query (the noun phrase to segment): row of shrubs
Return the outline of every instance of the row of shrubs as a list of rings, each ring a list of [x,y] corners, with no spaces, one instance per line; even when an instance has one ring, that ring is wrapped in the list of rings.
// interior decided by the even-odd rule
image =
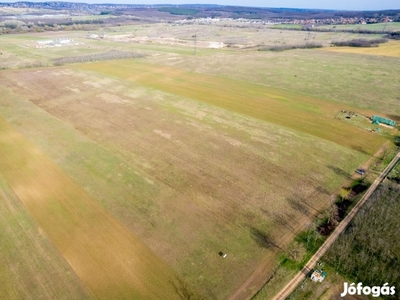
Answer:
[[[378,47],[380,44],[388,42],[388,38],[380,38],[376,39],[355,39],[344,41],[338,41],[332,42],[331,46],[342,47],[346,47],[344,46],[353,47]],[[322,48],[324,45],[317,43],[306,43],[304,44],[284,45],[280,45],[260,48],[259,51],[282,51],[296,49],[303,49]],[[398,35],[393,35],[392,39],[400,39],[400,34]]]
[[[400,40],[400,32],[393,32],[389,34],[386,36],[388,39]]]
[[[288,45],[280,45],[268,47],[264,47],[259,49],[259,51],[282,51],[296,49],[307,49],[318,48],[322,48],[323,46],[322,44],[314,43],[305,43],[307,44]]]
[[[380,44],[388,42],[388,39],[384,38],[379,38],[377,39],[355,39],[344,41],[340,41],[332,42],[332,45],[340,47],[348,46],[351,47],[378,47],[379,45]]]
[[[77,63],[97,61],[108,60],[118,59],[122,59],[139,58],[145,56],[142,54],[134,52],[116,51],[110,51],[112,52],[99,53],[88,55],[81,56],[67,57],[59,58],[54,60],[54,65],[58,66],[59,65],[69,64],[73,63]]]

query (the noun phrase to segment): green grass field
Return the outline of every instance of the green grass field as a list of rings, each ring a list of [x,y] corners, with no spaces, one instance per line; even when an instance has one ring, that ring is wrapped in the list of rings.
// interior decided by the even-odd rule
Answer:
[[[168,60],[163,57],[149,57],[147,61],[151,63],[181,68],[189,71],[215,75],[263,85],[270,87],[283,89],[289,91],[295,91],[300,95],[307,95],[322,100],[333,101],[344,106],[349,105],[361,110],[370,110],[398,118],[399,112],[397,87],[400,77],[394,66],[400,66],[400,57],[395,57],[332,52],[318,49],[319,50],[293,50],[276,53],[247,51],[238,53],[232,52],[215,53],[211,56],[199,56],[192,58],[174,55]]]
[[[329,140],[343,146],[373,154],[375,153],[383,141],[367,132],[350,126],[333,118],[343,106],[334,103],[324,102],[308,97],[301,96],[295,93],[285,92],[259,85],[219,77],[187,72],[176,68],[158,67],[134,62],[132,63],[109,62],[86,65],[81,67],[87,70],[91,70],[107,75],[125,79],[152,88],[221,107],[228,110],[250,116]]]

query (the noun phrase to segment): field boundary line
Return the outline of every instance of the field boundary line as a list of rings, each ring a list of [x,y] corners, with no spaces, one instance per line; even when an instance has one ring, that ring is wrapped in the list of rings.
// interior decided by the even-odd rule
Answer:
[[[389,164],[376,179],[363,196],[346,217],[340,223],[331,235],[327,239],[324,243],[295,277],[276,295],[271,300],[283,300],[287,298],[295,289],[306,277],[310,272],[319,260],[327,251],[339,236],[346,228],[362,206],[363,206],[379,185],[386,177],[398,162],[400,158],[400,152],[396,154],[396,155]]]

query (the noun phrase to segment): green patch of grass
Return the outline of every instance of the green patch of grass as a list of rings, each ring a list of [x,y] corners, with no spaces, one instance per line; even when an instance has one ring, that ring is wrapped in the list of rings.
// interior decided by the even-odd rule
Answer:
[[[364,183],[364,179],[363,178],[359,178],[357,179],[356,179],[353,181],[352,182],[350,185],[350,188],[353,188],[363,184]]]
[[[324,242],[326,238],[318,234],[316,230],[314,229],[308,229],[298,234],[295,239],[296,241],[304,246],[307,252],[307,254],[302,260],[301,264],[304,265],[311,257],[320,247]],[[323,219],[318,222],[319,223],[324,223],[324,219]]]
[[[301,270],[301,266],[297,262],[292,259],[288,258],[286,255],[282,255],[280,258],[280,259],[279,263],[281,267],[291,270]]]
[[[221,107],[228,110],[270,122],[332,141],[343,146],[373,154],[385,140],[381,137],[373,135],[351,126],[347,126],[343,123],[333,119],[334,111],[338,111],[340,106],[304,96],[291,92],[270,88],[260,85],[226,78],[195,73],[174,68],[160,67],[133,61],[122,64],[118,62],[111,62],[81,65],[80,68],[93,71],[110,76],[127,79],[145,86]],[[136,75],[129,75],[134,71]]]
[[[367,55],[326,51],[325,48],[320,50],[297,50],[278,52],[273,52],[260,51],[256,52],[224,53],[207,59],[201,58],[186,59],[178,66],[184,69],[193,70],[199,70],[204,73],[211,74],[260,84],[270,87],[278,88],[288,91],[296,91],[300,95],[308,95],[324,101],[335,101],[341,107],[333,114],[336,114],[347,105],[352,106],[354,111],[369,117],[376,113],[391,118],[400,115],[397,87],[400,79],[400,75],[393,66],[398,65],[399,61],[397,57],[378,55]],[[387,43],[386,45],[399,49],[398,43]],[[333,51],[336,47],[326,48]]]

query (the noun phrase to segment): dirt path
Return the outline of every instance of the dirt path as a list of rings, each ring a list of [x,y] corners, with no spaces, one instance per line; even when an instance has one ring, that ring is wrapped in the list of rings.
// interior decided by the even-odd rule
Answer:
[[[273,267],[270,259],[266,259],[246,280],[235,292],[235,293],[228,298],[228,300],[233,300],[250,299],[259,288],[261,286],[263,286],[267,277],[272,275],[271,271]]]
[[[362,198],[340,224],[319,249],[299,273],[272,299],[275,300],[283,300],[287,298],[301,282],[305,279],[307,275],[312,269],[318,261],[326,252],[338,237],[348,225],[353,218],[359,210],[369,198],[375,190],[383,180],[393,168],[400,158],[400,153],[398,153],[391,162],[379,176],[370,187]]]

